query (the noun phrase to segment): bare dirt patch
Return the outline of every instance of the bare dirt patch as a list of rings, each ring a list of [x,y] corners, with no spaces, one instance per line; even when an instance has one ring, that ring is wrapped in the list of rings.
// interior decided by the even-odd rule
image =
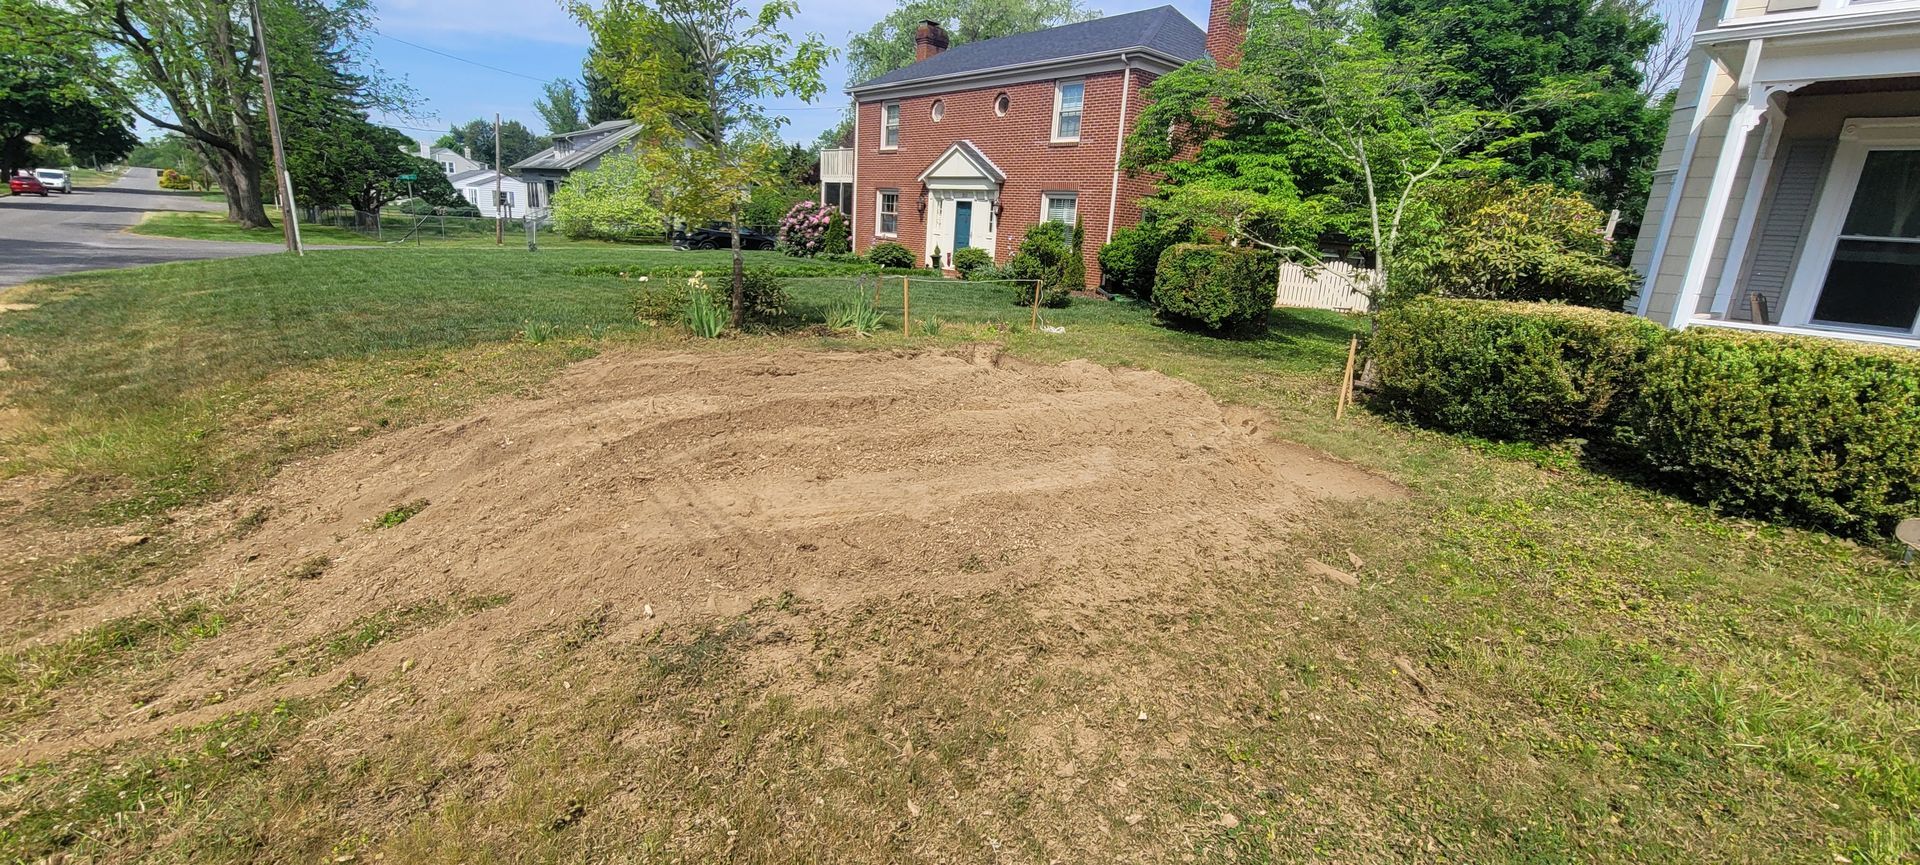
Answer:
[[[59,695],[52,711],[1,736],[0,762],[46,757],[195,723],[331,688],[350,675],[426,671],[440,694],[488,689],[496,672],[532,634],[638,641],[660,629],[796,599],[828,616],[896,596],[961,597],[1018,588],[1039,597],[1033,614],[1067,634],[1115,614],[1168,577],[1273,558],[1287,532],[1320,502],[1398,495],[1390,482],[1265,434],[1254,415],[1218,405],[1196,387],[1153,372],[1108,369],[1081,361],[1048,367],[1012,361],[985,347],[960,353],[615,354],[578,364],[535,399],[502,400],[462,419],[397,432],[284,471],[263,494],[222,506],[247,526],[178,578],[128,591],[75,615],[35,642],[49,642],[179,596],[218,597],[231,613],[221,634],[181,648],[173,663],[121,688]],[[862,675],[819,684],[804,677],[806,646],[797,642],[755,655],[802,705],[832,704],[863,687]]]

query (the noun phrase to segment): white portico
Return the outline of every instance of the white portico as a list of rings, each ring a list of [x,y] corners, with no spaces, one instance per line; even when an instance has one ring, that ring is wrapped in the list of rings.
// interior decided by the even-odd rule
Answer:
[[[1676,327],[1703,325],[1803,333],[1920,347],[1920,0],[1733,0],[1723,8],[1709,0],[1646,216],[1635,261],[1647,278],[1634,311]]]
[[[949,269],[956,249],[971,247],[986,250],[991,256],[996,249],[997,209],[1001,187],[1007,176],[970,141],[961,140],[949,147],[920,174],[918,179],[924,190],[928,231],[923,255],[932,262],[935,251],[939,252],[938,266]]]

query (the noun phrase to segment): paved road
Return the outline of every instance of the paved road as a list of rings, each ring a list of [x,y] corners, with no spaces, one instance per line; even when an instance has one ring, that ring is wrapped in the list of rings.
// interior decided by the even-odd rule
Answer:
[[[57,273],[125,267],[173,261],[239,256],[280,251],[277,244],[195,241],[131,235],[123,230],[153,211],[222,211],[223,205],[201,200],[197,194],[159,190],[154,169],[132,168],[108,187],[78,188],[70,195],[0,197],[0,286],[14,285]]]

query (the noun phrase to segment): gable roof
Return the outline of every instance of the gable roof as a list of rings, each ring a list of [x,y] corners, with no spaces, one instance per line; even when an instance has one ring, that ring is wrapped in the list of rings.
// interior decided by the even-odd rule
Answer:
[[[1005,173],[996,165],[969,140],[963,139],[952,145],[924,169],[917,179],[924,184],[953,157],[957,156],[969,164],[976,174],[995,183],[1003,183],[1006,179]]]
[[[638,135],[641,128],[632,120],[609,120],[584,129],[552,136],[556,144],[509,166],[509,170],[516,171],[525,169],[570,170],[602,155]],[[562,144],[568,145],[565,150],[561,149]]]
[[[848,88],[850,93],[937,78],[943,78],[1082,57],[1116,54],[1125,51],[1155,52],[1181,63],[1199,59],[1205,55],[1205,33],[1171,5],[959,45],[934,56]]]

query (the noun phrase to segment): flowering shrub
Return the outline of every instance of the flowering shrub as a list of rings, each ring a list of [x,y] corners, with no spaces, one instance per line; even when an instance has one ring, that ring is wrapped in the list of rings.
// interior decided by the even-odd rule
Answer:
[[[194,186],[192,179],[176,170],[170,168],[162,171],[157,182],[160,188],[172,190],[191,190]]]
[[[838,210],[829,205],[809,200],[796,203],[780,221],[778,233],[780,247],[789,255],[810,257],[825,251],[828,230]]]

